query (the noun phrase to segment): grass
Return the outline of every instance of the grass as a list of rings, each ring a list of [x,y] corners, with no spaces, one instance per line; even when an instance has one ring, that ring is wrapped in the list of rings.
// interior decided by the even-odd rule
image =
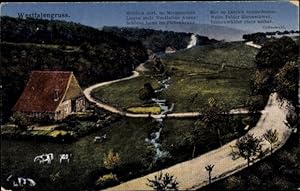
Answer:
[[[153,130],[157,128],[158,123],[150,119],[137,119],[125,118],[106,126],[100,130],[76,141],[68,144],[64,144],[45,142],[13,140],[2,140],[1,171],[1,180],[4,181],[11,173],[32,178],[38,183],[36,190],[85,190],[91,186],[98,177],[93,177],[92,174],[103,166],[103,156],[111,149],[119,154],[122,165],[126,172],[124,176],[131,176],[136,177],[147,173],[150,164],[154,155],[153,150],[153,146],[149,145],[145,140]],[[163,149],[171,152],[172,158],[155,166],[155,171],[165,167],[188,159],[191,155],[191,147],[187,146],[183,138],[193,127],[195,120],[191,119],[182,120],[172,119],[167,119],[163,128],[161,139]],[[199,137],[199,145],[197,148],[197,154],[208,151],[216,147],[216,140],[214,135],[206,129],[202,133],[203,136]],[[40,165],[32,162],[33,158],[43,153],[53,153],[55,160],[50,165]],[[56,157],[62,153],[69,153],[74,156],[69,164],[59,164]],[[94,137],[104,135],[105,133],[108,139],[101,143],[94,143]],[[228,135],[225,141],[233,139],[236,135],[230,133],[231,130],[227,132],[222,132],[223,136]],[[241,120],[246,116],[239,116],[235,126],[243,127]],[[119,181],[124,181],[128,178],[118,176]]]
[[[292,135],[287,142],[281,149],[276,152],[271,156],[267,157],[263,160],[258,162],[243,170],[235,174],[206,186],[197,190],[202,191],[210,191],[217,190],[222,187],[225,190],[296,190],[300,186],[299,182],[300,174],[299,168],[300,164],[300,147],[297,143],[299,139],[296,134],[292,134]]]
[[[167,55],[163,58],[166,59],[175,60],[173,59],[189,62],[191,61],[196,62],[203,64],[210,64],[217,65],[221,66],[224,62],[226,66],[241,68],[251,68],[256,66],[252,61],[253,61],[258,51],[254,48],[246,45],[242,42],[231,42],[229,43],[224,43],[205,46],[197,46],[190,49],[184,50],[174,54]]]
[[[12,173],[15,175],[29,177],[33,179],[37,182],[37,186],[32,190],[45,190],[49,191],[54,190],[85,190],[91,180],[90,176],[92,172],[97,170],[103,166],[103,155],[111,149],[119,153],[123,166],[129,163],[142,164],[144,158],[147,154],[148,143],[144,142],[146,137],[155,124],[150,120],[140,119],[131,119],[129,120],[121,120],[110,125],[73,143],[64,144],[45,142],[37,142],[34,138],[30,141],[14,140],[2,140],[1,145],[2,149],[1,162],[1,182],[5,182],[5,179]],[[50,165],[40,165],[32,162],[34,157],[44,153],[53,153],[55,159]],[[57,158],[60,153],[70,153],[74,156],[69,164],[59,164]],[[107,133],[107,140],[102,143],[94,143],[94,137],[99,136]]]
[[[67,134],[69,132],[67,132],[63,130],[53,130],[55,131],[51,131],[48,135],[55,138],[56,137],[59,135],[63,136]]]
[[[150,107],[131,107],[126,110],[132,113],[138,113],[149,114],[147,113],[155,114],[159,114],[161,110],[159,106],[154,106]]]
[[[91,174],[103,166],[103,155],[111,149],[120,155],[122,167],[127,169],[126,175],[131,174],[138,176],[143,175],[149,167],[149,156],[151,159],[151,146],[145,140],[153,129],[157,128],[157,123],[148,119],[122,119],[107,126],[75,142],[68,144],[49,143],[45,142],[41,143],[34,140],[30,142],[20,141],[3,140],[1,144],[2,149],[1,162],[1,183],[11,173],[32,178],[38,183],[36,190],[86,190],[94,183]],[[228,44],[216,51],[211,47],[197,47],[187,50],[185,58],[180,52],[162,60],[167,69],[172,72],[170,87],[158,96],[175,103],[175,111],[192,111],[197,110],[207,103],[208,97],[214,97],[233,107],[243,104],[249,95],[249,82],[254,64],[250,58],[254,57],[252,50],[239,44],[233,44],[231,48]],[[143,104],[138,97],[139,90],[143,87],[145,83],[150,82],[154,88],[158,88],[157,79],[146,76],[141,76],[137,78],[101,87],[92,93],[98,99],[123,109],[130,107],[136,107]],[[186,160],[191,157],[192,147],[185,142],[185,138],[194,125],[195,120],[189,119],[183,120],[167,119],[161,135],[161,141],[163,149],[171,152],[171,159],[155,167],[160,168]],[[32,162],[34,157],[43,153],[52,153],[56,156],[62,153],[71,153],[74,157],[69,164],[62,165],[55,161],[50,165],[39,165]],[[197,155],[217,147],[216,137],[210,129],[206,128],[202,131],[197,143]],[[236,138],[239,134],[234,133],[232,129],[227,128],[221,132],[224,143]],[[231,127],[244,128],[242,120],[246,116],[236,116]],[[107,139],[102,143],[94,143],[94,137],[103,135],[107,134]],[[85,129],[93,122],[82,122],[78,126]],[[230,64],[221,69],[223,59]],[[203,56],[204,60],[198,59],[198,55]],[[242,55],[248,53],[250,55]]]
[[[31,133],[29,134],[36,135],[46,135],[52,132],[48,130],[34,130],[29,132]]]
[[[195,126],[196,119],[174,119],[165,121],[167,127],[162,129],[162,144],[163,148],[170,151],[173,158],[175,158],[176,163],[191,159],[193,149],[193,145],[188,141],[191,131]],[[251,127],[255,126],[260,116],[259,114],[254,114],[250,116],[246,114],[237,115],[231,116],[229,121],[224,123],[220,129],[222,142],[224,144],[229,142],[245,134],[247,132],[243,129],[247,125]],[[196,142],[197,146],[196,151],[196,156],[207,152],[211,150],[219,147],[219,145],[216,134],[213,129],[206,128],[202,128],[200,132]]]
[[[123,81],[106,86],[98,88],[92,93],[97,99],[101,101],[123,109],[133,106],[137,106],[142,104],[143,103],[139,98],[139,90],[143,87],[145,83],[151,83],[154,89],[159,87],[159,85],[155,79],[150,77],[145,76],[141,76],[130,80],[124,81]]]
[[[180,51],[170,55],[164,56],[162,59],[165,69],[171,73],[171,84],[168,89],[162,92],[158,97],[166,99],[171,103],[175,103],[174,112],[184,112],[197,111],[207,104],[208,99],[212,97],[222,102],[230,108],[243,107],[250,95],[251,89],[250,90],[251,79],[255,72],[255,65],[254,60],[257,50],[247,46],[242,43],[224,43],[224,44],[204,46],[199,46],[186,50]],[[125,108],[142,105],[142,103],[138,96],[139,89],[142,88],[144,83],[149,82],[157,89],[158,85],[155,79],[145,76],[98,88],[94,93],[95,97],[102,101],[113,105],[119,108]]]
[[[169,88],[163,93],[162,97],[166,97],[168,101],[175,104],[174,112],[192,111],[196,111],[200,110],[203,105],[206,105],[209,98],[212,97],[219,101],[221,101],[230,108],[234,108],[242,106],[246,102],[250,95],[250,77],[245,74],[245,79],[216,77],[215,79],[210,79],[203,77],[200,75],[189,76],[185,75],[177,75],[171,78],[171,84]],[[194,72],[197,70],[195,68]]]

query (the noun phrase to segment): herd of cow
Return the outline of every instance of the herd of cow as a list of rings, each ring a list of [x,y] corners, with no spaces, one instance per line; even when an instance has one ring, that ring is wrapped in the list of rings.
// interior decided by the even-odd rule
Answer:
[[[33,179],[29,178],[19,177],[11,175],[7,177],[6,181],[14,187],[16,188],[27,187],[32,187],[36,186],[36,182]],[[46,163],[47,164],[51,164],[52,160],[54,160],[54,154],[52,153],[47,153],[49,154],[44,154],[36,156],[33,161],[42,164]],[[59,154],[59,162],[60,164],[64,162],[64,161],[68,163],[69,163],[72,157],[72,154]]]
[[[51,161],[54,160],[54,156],[53,153],[47,153],[49,154],[44,154],[37,156],[34,158],[34,162],[39,162],[39,164],[45,164],[43,163],[51,164]],[[63,161],[67,161],[65,162],[69,163],[72,156],[72,154],[59,154],[59,162],[62,163]]]
[[[36,182],[33,179],[29,178],[19,177],[11,175],[7,177],[6,181],[14,187],[17,188],[28,187],[32,187],[36,186]],[[35,157],[34,157],[33,161],[34,163],[38,162],[40,164],[51,164],[51,163],[54,159],[54,154],[52,153],[48,153],[46,154],[39,155]],[[65,153],[63,154],[59,154],[58,157],[59,162],[61,165],[64,161],[65,162],[69,163],[72,157],[72,154],[69,154]],[[94,138],[94,142],[102,142],[107,139],[107,138],[106,134],[101,136],[97,136]]]

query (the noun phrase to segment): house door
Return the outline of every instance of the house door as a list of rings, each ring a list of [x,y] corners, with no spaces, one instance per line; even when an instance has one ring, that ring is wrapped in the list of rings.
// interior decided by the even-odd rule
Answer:
[[[71,100],[71,112],[76,112],[76,100]]]

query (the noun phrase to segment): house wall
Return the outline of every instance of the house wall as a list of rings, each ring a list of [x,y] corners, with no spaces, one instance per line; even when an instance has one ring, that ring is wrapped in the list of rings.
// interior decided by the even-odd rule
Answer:
[[[75,112],[84,111],[86,109],[87,105],[87,103],[85,97],[82,96],[82,97],[77,98],[75,102],[76,106],[75,107]]]
[[[72,111],[71,104],[71,100],[65,100],[67,101],[63,101],[58,107],[55,113],[55,120],[59,120],[64,118],[69,115]]]
[[[65,95],[64,99],[67,100],[73,99],[79,97],[83,95],[82,91],[75,77],[73,76],[75,75],[71,75],[71,77],[69,85],[67,89],[66,95]]]
[[[25,117],[27,117],[34,121],[47,120],[53,120],[55,117],[55,113],[53,112],[21,112],[27,116]]]

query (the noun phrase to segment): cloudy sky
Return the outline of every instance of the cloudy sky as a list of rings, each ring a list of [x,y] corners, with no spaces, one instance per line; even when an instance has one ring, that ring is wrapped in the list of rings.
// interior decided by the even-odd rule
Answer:
[[[127,12],[143,11],[145,13],[155,11],[157,15],[159,12],[174,11],[178,11],[182,12],[186,11],[190,12],[194,12],[192,21],[196,24],[211,24],[211,11],[248,11],[259,10],[264,12],[271,11],[271,14],[261,14],[271,16],[272,24],[244,24],[223,24],[219,23],[218,25],[228,26],[232,28],[240,29],[250,31],[267,31],[263,28],[267,26],[282,27],[286,30],[298,30],[298,8],[294,5],[288,2],[273,2],[267,1],[263,2],[253,1],[251,2],[187,2],[159,3],[155,2],[133,3],[135,2],[127,3],[57,3],[12,3],[2,4],[1,9],[1,15],[17,17],[21,14],[38,14],[42,13],[57,14],[67,14],[68,17],[54,19],[61,19],[95,27],[98,28],[104,26],[127,26],[128,16]],[[155,16],[152,21],[157,21]]]

